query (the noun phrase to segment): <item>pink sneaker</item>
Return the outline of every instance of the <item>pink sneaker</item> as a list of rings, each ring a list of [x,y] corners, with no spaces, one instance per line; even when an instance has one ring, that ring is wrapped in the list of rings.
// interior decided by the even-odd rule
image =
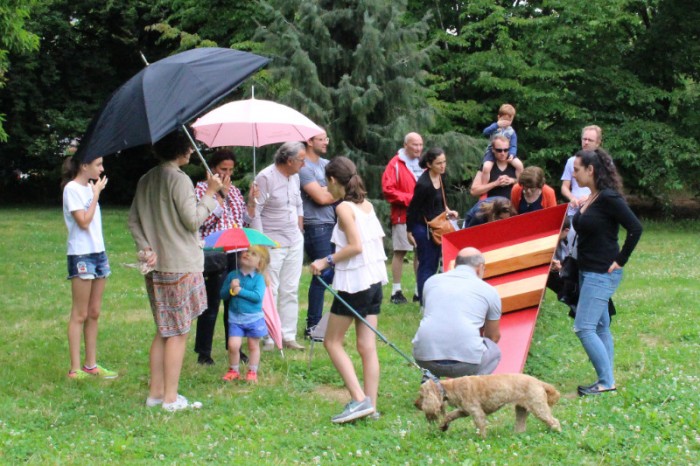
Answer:
[[[230,381],[239,380],[240,378],[240,373],[237,371],[232,369],[228,369],[230,370],[222,377],[222,380],[226,381]]]
[[[258,379],[257,376],[257,372],[253,371],[248,371],[246,377],[246,381],[252,383],[257,383]]]

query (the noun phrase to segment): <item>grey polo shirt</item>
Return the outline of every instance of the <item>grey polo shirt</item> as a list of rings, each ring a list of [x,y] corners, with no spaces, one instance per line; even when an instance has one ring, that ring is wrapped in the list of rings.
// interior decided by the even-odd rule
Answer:
[[[486,320],[499,320],[501,316],[501,300],[495,288],[478,277],[471,266],[461,265],[451,271],[433,276],[426,281],[423,291],[425,310],[417,332],[413,340],[413,356],[418,360],[428,361],[441,360],[453,360],[479,365],[485,348],[480,332]]]
[[[304,186],[315,181],[322,187],[328,186],[325,175],[325,167],[330,161],[326,159],[320,158],[317,164],[306,158],[304,166],[300,169],[299,175],[303,205],[304,219],[304,225],[335,224],[336,220],[335,213],[333,205],[321,205],[316,203],[304,190]]]

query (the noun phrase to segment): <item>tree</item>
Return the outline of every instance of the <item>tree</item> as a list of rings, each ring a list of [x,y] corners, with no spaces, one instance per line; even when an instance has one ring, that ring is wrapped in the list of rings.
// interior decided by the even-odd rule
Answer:
[[[468,2],[442,1],[426,4],[412,2],[413,15],[432,8],[439,9],[442,27],[432,29],[441,46],[433,56],[435,73],[441,78],[432,85],[442,102],[451,125],[475,134],[494,119],[496,110],[504,101],[514,104],[518,111],[515,124],[519,140],[519,152],[528,164],[540,164],[550,173],[550,183],[558,180],[565,160],[579,147],[577,143],[580,128],[588,124],[597,124],[604,128],[604,144],[612,153],[625,175],[626,186],[631,191],[662,198],[674,190],[698,185],[690,169],[699,167],[693,148],[698,142],[697,112],[697,76],[700,52],[692,38],[697,36],[698,5],[682,0],[593,0],[586,2],[559,0],[521,2],[482,0]],[[676,34],[675,28],[686,33]]]
[[[0,6],[0,90],[4,87],[6,79],[5,76],[10,65],[9,53],[23,54],[32,52],[38,49],[39,37],[25,29],[25,22],[29,15],[30,1],[16,0],[14,1],[8,1],[4,6]],[[0,142],[7,142],[7,134],[2,127],[5,120],[5,115],[0,112]]]
[[[104,100],[119,86],[143,67],[138,51],[143,51],[152,61],[164,56],[169,52],[153,45],[157,35],[145,31],[145,27],[159,17],[150,15],[151,7],[147,1],[114,0],[97,4],[89,0],[52,0],[34,4],[26,21],[26,28],[41,39],[39,51],[33,55],[12,55],[13,67],[7,75],[7,87],[0,92],[0,106],[11,116],[5,127],[10,137],[8,142],[0,146],[0,163],[2,198],[4,202],[21,200],[53,200],[61,196],[58,187],[59,167],[62,161],[65,144],[70,138],[82,135],[92,117]],[[109,191],[105,191],[105,201],[131,195],[129,184],[133,177],[118,175],[130,168],[119,166],[119,158],[107,160],[107,168],[112,174]],[[16,182],[9,174],[14,171],[28,174],[32,189],[17,189]],[[122,181],[128,184],[123,190]]]
[[[406,1],[356,0],[332,1],[298,0],[287,1],[276,0],[264,3],[267,12],[272,18],[270,23],[258,29],[255,40],[263,43],[263,50],[273,57],[268,79],[262,87],[264,93],[297,109],[327,128],[332,141],[329,153],[346,154],[354,160],[362,172],[372,197],[380,197],[380,177],[386,163],[401,145],[405,134],[410,131],[417,131],[423,134],[427,144],[450,144],[445,148],[452,161],[474,165],[480,154],[472,140],[455,133],[435,134],[436,111],[431,104],[432,95],[424,85],[429,78],[430,54],[433,46],[426,41],[428,29],[427,16],[414,21],[406,17]],[[463,172],[456,168],[450,172],[459,181]]]

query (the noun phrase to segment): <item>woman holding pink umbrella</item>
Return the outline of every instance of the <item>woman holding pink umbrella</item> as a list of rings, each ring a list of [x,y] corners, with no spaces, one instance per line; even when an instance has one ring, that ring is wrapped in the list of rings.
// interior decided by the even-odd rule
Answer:
[[[214,195],[218,205],[211,214],[204,221],[200,229],[201,236],[205,237],[215,232],[231,228],[247,226],[250,222],[250,216],[255,214],[255,208],[253,186],[247,204],[242,193],[231,181],[234,172],[236,160],[235,154],[231,150],[221,149],[213,153],[209,164],[213,173],[221,178],[223,185],[222,189]],[[205,254],[205,264],[204,277],[207,295],[207,310],[198,318],[194,351],[198,354],[198,364],[211,365],[215,363],[211,356],[213,337],[220,304],[219,291],[226,275],[235,269],[235,255],[229,254],[225,259],[221,256],[220,261],[210,260],[206,254],[223,255],[224,253],[213,251]],[[205,195],[208,186],[206,181],[197,182],[195,189],[196,196],[199,200]],[[228,342],[228,302],[224,301],[224,320],[226,336]],[[226,268],[217,268],[209,266],[210,262],[226,263]]]

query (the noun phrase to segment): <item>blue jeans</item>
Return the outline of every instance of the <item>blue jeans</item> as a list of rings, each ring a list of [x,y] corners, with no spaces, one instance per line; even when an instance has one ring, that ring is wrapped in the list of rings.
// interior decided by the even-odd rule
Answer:
[[[417,249],[418,264],[416,280],[418,295],[422,302],[422,292],[424,284],[428,279],[437,272],[441,255],[441,247],[433,242],[427,227],[424,223],[419,222],[413,225],[411,232],[417,244],[416,251]]]
[[[331,236],[335,224],[331,223],[326,224],[308,225],[304,225],[304,248],[307,255],[311,261],[326,257],[334,252],[335,248],[331,241]],[[308,293],[308,300],[307,321],[306,328],[309,329],[318,324],[321,319],[323,310],[325,287],[320,283],[316,277],[312,277]],[[329,285],[333,282],[334,268],[327,268],[321,274],[321,278]]]
[[[610,388],[615,386],[613,371],[614,363],[614,347],[612,335],[610,331],[610,317],[608,311],[608,302],[621,282],[623,274],[622,269],[617,269],[611,273],[581,272],[579,277],[580,291],[574,324],[574,329],[595,369],[598,377],[598,383],[605,388]]]

